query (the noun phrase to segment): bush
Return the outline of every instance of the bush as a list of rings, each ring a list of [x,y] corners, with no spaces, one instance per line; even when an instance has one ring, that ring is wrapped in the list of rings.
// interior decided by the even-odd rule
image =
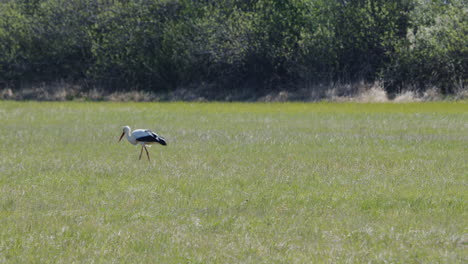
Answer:
[[[408,30],[408,35],[397,47],[385,75],[390,90],[401,90],[407,87],[411,87],[418,91],[423,91],[433,87],[439,87],[443,93],[453,93],[457,83],[468,83],[468,10],[462,1],[452,1],[450,5],[442,3],[419,1],[411,16],[411,26]]]
[[[467,73],[468,14],[463,0],[447,1],[403,0],[390,1],[374,0],[341,1],[337,0],[224,0],[219,1],[201,0],[159,0],[137,1],[75,0],[9,0],[0,2],[0,86],[20,87],[30,83],[61,81],[85,83],[89,86],[118,90],[136,89],[167,92],[182,87],[207,86],[225,90],[234,90],[248,87],[252,90],[293,89],[319,83],[382,82],[387,92],[394,93],[408,87],[420,91],[437,86],[445,93],[453,93],[455,82],[460,87],[466,87]]]

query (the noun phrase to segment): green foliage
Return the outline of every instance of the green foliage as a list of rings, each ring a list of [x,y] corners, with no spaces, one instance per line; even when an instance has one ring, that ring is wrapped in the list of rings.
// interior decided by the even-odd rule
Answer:
[[[303,37],[300,43],[303,49],[302,64],[307,65],[307,69],[311,69],[308,75],[327,77],[330,81],[339,80],[345,81],[368,80],[376,80],[377,75],[390,59],[395,43],[404,37],[408,22],[408,11],[411,7],[407,1],[385,1],[374,0],[370,1],[312,1],[309,5],[310,11],[307,15],[307,26],[303,32]]]
[[[137,1],[73,0],[10,0],[0,2],[0,85],[4,86],[32,82],[60,80],[84,81],[90,85],[118,89],[172,90],[179,87],[193,87],[204,83],[233,90],[247,86],[263,89],[300,86],[305,84],[325,82],[382,81],[390,92],[407,87],[423,90],[436,85],[448,93],[455,91],[454,84],[463,88],[467,81],[467,8],[464,0],[446,1],[401,0],[394,1],[374,0],[343,1],[337,0],[225,0],[219,1],[159,0]]]
[[[5,3],[0,10],[0,75],[1,73],[0,83],[13,79],[18,78],[27,71],[28,66],[27,59],[29,56],[28,51],[31,47],[31,36],[30,19],[26,16],[22,14],[16,4],[12,3]]]
[[[446,93],[450,93],[459,88],[455,84],[462,87],[468,82],[468,10],[464,1],[451,1],[450,5],[436,1],[419,1],[411,16],[411,28],[409,28],[407,38],[397,46],[392,62],[387,73],[389,82],[396,89],[413,85],[417,89],[424,89],[430,86],[438,86]]]

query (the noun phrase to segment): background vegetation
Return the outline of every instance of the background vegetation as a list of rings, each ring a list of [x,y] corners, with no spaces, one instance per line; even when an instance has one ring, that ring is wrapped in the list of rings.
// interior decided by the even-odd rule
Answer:
[[[403,104],[299,103],[264,104],[216,103],[154,103],[18,102],[0,101],[0,263],[345,263],[466,263],[468,240],[467,204],[468,156],[468,102]],[[152,128],[167,139],[168,147],[154,146],[149,150],[153,161],[138,160],[139,148],[118,140],[123,124],[136,128]]]
[[[368,82],[379,81],[390,94],[406,89],[421,91],[435,87],[443,93],[452,93],[466,88],[468,76],[468,9],[466,0],[438,0],[246,0],[153,0],[143,1],[115,0],[1,0],[0,5],[0,86],[16,89],[30,84],[57,81],[76,83],[91,88],[95,87],[117,90],[138,89],[167,92],[183,87],[187,89],[206,87],[216,90],[246,89],[252,92],[275,89],[292,90],[305,87],[312,89],[317,84]]]

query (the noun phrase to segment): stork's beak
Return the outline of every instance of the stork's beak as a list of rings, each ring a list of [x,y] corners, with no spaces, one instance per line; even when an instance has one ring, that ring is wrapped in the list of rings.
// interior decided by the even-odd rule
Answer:
[[[123,137],[125,133],[124,131],[120,137],[118,142],[120,142]]]

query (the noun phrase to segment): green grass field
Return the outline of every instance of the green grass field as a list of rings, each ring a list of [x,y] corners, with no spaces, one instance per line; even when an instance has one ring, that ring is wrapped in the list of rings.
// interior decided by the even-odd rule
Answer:
[[[468,259],[467,183],[468,177],[468,102],[455,102],[401,104],[303,103],[266,104],[216,103],[93,103],[82,102],[49,103],[0,101],[0,263],[466,263]],[[154,146],[149,149],[153,161],[137,160],[140,149],[124,141],[117,143],[123,125],[154,130],[167,139],[168,147]]]

